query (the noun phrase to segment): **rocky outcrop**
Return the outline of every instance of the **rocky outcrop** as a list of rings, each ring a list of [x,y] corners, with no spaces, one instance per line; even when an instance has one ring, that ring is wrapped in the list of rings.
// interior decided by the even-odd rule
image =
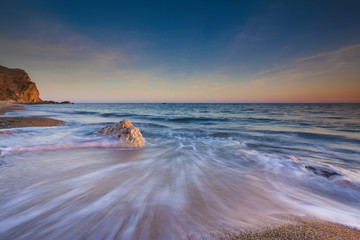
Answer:
[[[121,139],[120,140],[129,145],[135,147],[139,147],[144,146],[145,142],[141,133],[139,129],[133,126],[129,120],[128,119],[124,119],[124,120],[117,124],[110,125],[102,128],[98,131],[98,134],[103,135],[114,135]]]
[[[0,66],[0,101],[6,101],[10,100],[18,102],[42,102],[39,96],[39,92],[37,88],[35,83],[31,81],[30,77],[28,75],[24,70],[20,69],[13,69],[7,68],[3,66]]]
[[[69,101],[65,101],[59,102],[51,100],[44,100],[40,102],[19,102],[22,104],[32,105],[43,104],[74,104],[74,103]]]
[[[312,166],[304,165],[305,169],[307,169],[314,173],[315,174],[320,176],[325,177],[329,179],[335,176],[341,176],[340,174],[335,171],[321,167],[316,167]]]

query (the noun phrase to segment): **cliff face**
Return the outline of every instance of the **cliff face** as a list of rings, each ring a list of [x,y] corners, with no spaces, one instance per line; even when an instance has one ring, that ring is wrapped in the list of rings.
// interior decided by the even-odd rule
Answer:
[[[35,83],[31,81],[30,77],[28,75],[24,70],[20,69],[11,69],[0,65],[0,101],[9,100],[20,102],[42,102],[39,96],[39,92],[37,88]]]

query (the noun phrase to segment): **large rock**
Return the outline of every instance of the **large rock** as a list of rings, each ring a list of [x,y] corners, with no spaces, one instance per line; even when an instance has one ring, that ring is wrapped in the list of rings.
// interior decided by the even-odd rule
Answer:
[[[42,102],[39,96],[39,92],[37,88],[35,83],[31,81],[30,77],[28,75],[24,70],[20,69],[13,69],[7,68],[3,66],[0,66],[0,101],[12,100],[18,102]]]
[[[139,129],[133,126],[129,120],[128,119],[124,119],[124,120],[117,124],[110,125],[102,128],[98,131],[98,134],[103,135],[114,135],[124,142],[130,145],[130,146],[139,147],[144,146],[145,142],[141,133]]]

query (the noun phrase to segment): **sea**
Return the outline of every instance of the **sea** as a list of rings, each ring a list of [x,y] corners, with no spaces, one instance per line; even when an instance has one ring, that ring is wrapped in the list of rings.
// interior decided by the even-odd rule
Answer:
[[[360,104],[253,104],[159,103],[77,103],[66,105],[26,105],[27,110],[8,113],[4,116],[38,116],[64,120],[66,124],[55,127],[33,127],[14,129],[16,133],[0,135],[0,239],[184,239],[208,239],[214,232],[226,229],[243,229],[264,221],[274,221],[280,216],[297,215],[318,218],[360,229]],[[142,132],[146,145],[140,148],[125,147],[115,136],[100,136],[95,133],[102,127],[116,123],[127,118]]]

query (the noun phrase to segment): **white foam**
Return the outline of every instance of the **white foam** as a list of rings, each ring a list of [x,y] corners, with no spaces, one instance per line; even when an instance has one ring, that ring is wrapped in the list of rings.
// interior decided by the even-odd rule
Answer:
[[[98,148],[125,148],[129,146],[124,142],[120,140],[104,139],[100,140],[83,142],[68,142],[55,144],[41,145],[19,146],[13,147],[9,147],[2,150],[3,155],[11,153],[33,152],[42,151],[68,150],[75,149]]]

